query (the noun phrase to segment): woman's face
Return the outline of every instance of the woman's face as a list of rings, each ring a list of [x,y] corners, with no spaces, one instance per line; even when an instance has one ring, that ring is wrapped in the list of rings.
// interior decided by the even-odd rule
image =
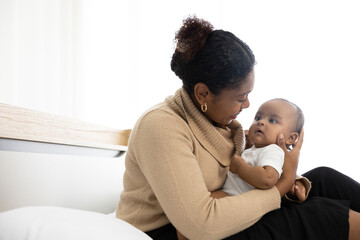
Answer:
[[[208,109],[205,115],[216,123],[221,126],[225,126],[231,123],[237,116],[242,110],[248,108],[250,104],[248,97],[249,93],[253,90],[254,82],[254,73],[255,72],[251,71],[246,78],[242,85],[238,88],[226,89],[222,90],[219,94],[215,95],[210,93],[210,99],[207,103]]]

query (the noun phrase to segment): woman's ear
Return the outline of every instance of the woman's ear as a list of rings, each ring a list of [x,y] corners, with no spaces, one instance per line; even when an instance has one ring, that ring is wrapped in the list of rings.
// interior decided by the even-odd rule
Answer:
[[[294,142],[295,144],[297,140],[299,136],[300,135],[296,132],[292,132],[287,138],[286,141],[286,145],[290,145],[289,146],[294,144]]]
[[[207,103],[207,98],[208,98],[210,93],[209,89],[206,84],[200,82],[196,84],[195,83],[194,90],[194,94],[196,99],[200,105]]]

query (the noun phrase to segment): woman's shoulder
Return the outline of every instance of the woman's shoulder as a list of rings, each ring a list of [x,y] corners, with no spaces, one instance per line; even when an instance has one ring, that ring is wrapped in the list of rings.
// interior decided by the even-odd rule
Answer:
[[[134,127],[134,129],[150,129],[148,128],[156,129],[160,131],[170,128],[188,128],[188,124],[186,120],[179,114],[171,108],[168,104],[164,103],[159,103],[146,111],[140,116],[137,122]]]
[[[167,104],[164,102],[162,103],[160,103],[150,108],[146,111],[140,116],[139,121],[143,121],[150,120],[150,121],[157,120],[163,122],[161,121],[165,121],[165,122],[171,119],[175,119],[184,120],[182,117]]]
[[[129,145],[134,142],[136,142],[139,144],[147,144],[150,142],[154,145],[156,141],[163,139],[171,140],[171,142],[175,142],[175,138],[178,141],[183,141],[180,139],[193,139],[193,135],[187,121],[180,116],[165,103],[161,103],[149,109],[141,115],[131,132],[130,140],[129,141]]]

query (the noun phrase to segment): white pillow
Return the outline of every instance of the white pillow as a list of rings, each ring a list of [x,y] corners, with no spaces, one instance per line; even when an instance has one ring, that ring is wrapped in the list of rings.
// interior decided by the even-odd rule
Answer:
[[[0,213],[0,239],[3,240],[114,240],[124,239],[129,240],[151,240],[151,238],[141,231],[126,222],[109,215],[88,211],[57,207],[42,207],[28,207],[20,208]]]

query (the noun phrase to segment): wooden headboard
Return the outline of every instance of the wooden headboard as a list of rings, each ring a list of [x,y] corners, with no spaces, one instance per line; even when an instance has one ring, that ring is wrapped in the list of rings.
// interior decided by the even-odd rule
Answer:
[[[78,146],[117,150],[124,150],[127,143],[130,132],[130,130],[121,130],[104,127],[89,123],[41,112],[13,106],[0,103],[0,138],[4,138],[11,139],[31,141]]]
[[[124,169],[124,160],[122,155],[126,150],[130,130],[120,130],[101,126],[81,121],[23,108],[0,103],[0,211],[6,210],[23,206],[42,205],[50,205],[74,208],[108,213],[114,210],[122,190],[122,176]]]

